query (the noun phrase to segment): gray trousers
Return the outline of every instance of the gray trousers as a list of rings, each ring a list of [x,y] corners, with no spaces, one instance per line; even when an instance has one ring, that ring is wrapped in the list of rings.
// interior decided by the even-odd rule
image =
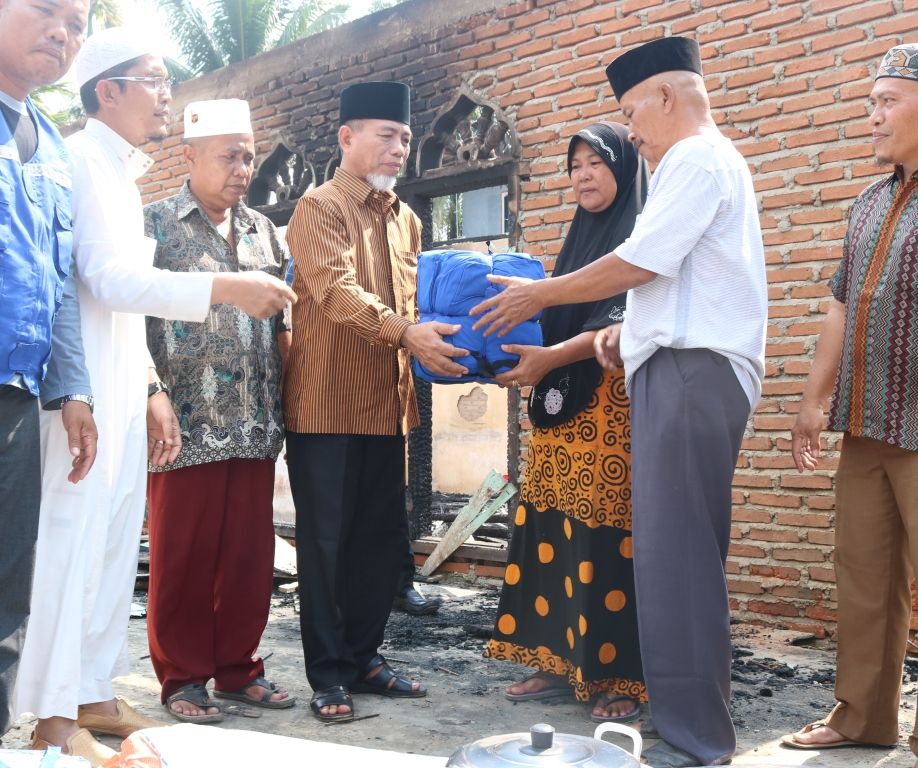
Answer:
[[[708,349],[660,349],[635,372],[631,385],[634,566],[641,653],[655,728],[665,740],[708,764],[735,752],[736,738],[730,712],[731,649],[728,596],[724,568],[730,537],[732,478],[750,406],[728,359]]]
[[[24,390],[3,384],[0,388],[0,737],[10,727],[12,693],[28,621],[34,565],[34,553],[38,527],[41,485],[38,404],[37,399]]]

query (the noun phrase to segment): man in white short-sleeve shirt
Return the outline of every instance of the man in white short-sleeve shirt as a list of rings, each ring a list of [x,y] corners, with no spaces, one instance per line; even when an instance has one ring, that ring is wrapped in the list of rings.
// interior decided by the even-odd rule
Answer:
[[[657,274],[654,280],[632,289],[628,301],[628,320],[621,333],[621,354],[630,383],[635,371],[661,347],[710,349],[728,358],[752,408],[758,402],[764,370],[763,346],[766,296],[763,248],[751,178],[745,160],[726,138],[718,133],[685,137],[668,150],[652,175],[646,205],[631,236],[614,251],[621,260]]]
[[[763,378],[767,291],[762,242],[751,178],[745,161],[714,124],[701,72],[700,53],[694,40],[670,36],[620,55],[606,71],[629,125],[629,137],[654,170],[645,206],[630,238],[610,254],[571,274],[533,283],[494,277],[506,290],[471,311],[482,316],[476,325],[501,334],[547,306],[599,300],[630,288],[624,325],[611,326],[596,337],[597,358],[608,368],[624,363],[631,402],[634,564],[642,660],[656,728],[662,740],[643,753],[650,765],[685,766],[726,764],[735,750],[735,733],[730,715],[730,662],[729,605],[724,568],[730,537],[732,477],[746,422],[759,397]]]

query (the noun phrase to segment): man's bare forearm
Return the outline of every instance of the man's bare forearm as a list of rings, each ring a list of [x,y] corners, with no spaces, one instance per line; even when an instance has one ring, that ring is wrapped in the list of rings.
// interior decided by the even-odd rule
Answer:
[[[844,340],[845,318],[845,305],[834,299],[830,305],[819,336],[815,354],[804,390],[802,402],[807,405],[816,405],[824,410],[833,391],[841,357]]]
[[[572,273],[542,281],[537,284],[539,303],[544,307],[599,301],[622,293],[630,289],[649,282],[656,277],[656,273],[635,266],[621,259],[613,252]]]

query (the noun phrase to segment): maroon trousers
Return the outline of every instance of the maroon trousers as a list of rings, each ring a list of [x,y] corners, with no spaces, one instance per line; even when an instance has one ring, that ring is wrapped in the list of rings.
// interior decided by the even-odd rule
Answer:
[[[150,575],[148,599],[148,635],[152,664],[162,687],[162,701],[179,688],[190,683],[204,683],[213,678],[218,689],[232,692],[264,673],[262,660],[253,658],[267,622],[272,588],[274,553],[273,507],[274,463],[267,459],[231,459],[148,475],[150,554]]]

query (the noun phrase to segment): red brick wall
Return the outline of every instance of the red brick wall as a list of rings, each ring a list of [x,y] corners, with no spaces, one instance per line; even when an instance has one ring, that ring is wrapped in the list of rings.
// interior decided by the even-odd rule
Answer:
[[[833,509],[832,473],[836,463],[837,435],[828,436],[829,453],[816,474],[802,475],[792,468],[788,437],[828,296],[825,286],[839,259],[847,212],[855,195],[882,172],[872,164],[865,105],[878,57],[918,28],[918,0],[623,0],[615,3],[580,0],[486,3],[481,0],[417,0],[184,85],[176,93],[176,108],[193,98],[240,96],[251,101],[260,152],[270,152],[282,132],[291,135],[321,171],[334,148],[338,93],[347,82],[366,77],[403,79],[413,85],[413,132],[422,137],[438,109],[453,99],[461,83],[500,105],[520,137],[532,176],[523,185],[521,248],[550,260],[557,254],[573,210],[563,163],[568,137],[591,120],[620,117],[602,70],[621,50],[666,34],[695,35],[702,47],[707,84],[717,122],[748,159],[759,198],[769,280],[770,315],[765,394],[746,434],[734,484],[733,546],[727,571],[736,616],[829,634],[834,630]],[[143,188],[148,200],[173,191],[181,174],[176,135],[161,147],[154,173]]]

